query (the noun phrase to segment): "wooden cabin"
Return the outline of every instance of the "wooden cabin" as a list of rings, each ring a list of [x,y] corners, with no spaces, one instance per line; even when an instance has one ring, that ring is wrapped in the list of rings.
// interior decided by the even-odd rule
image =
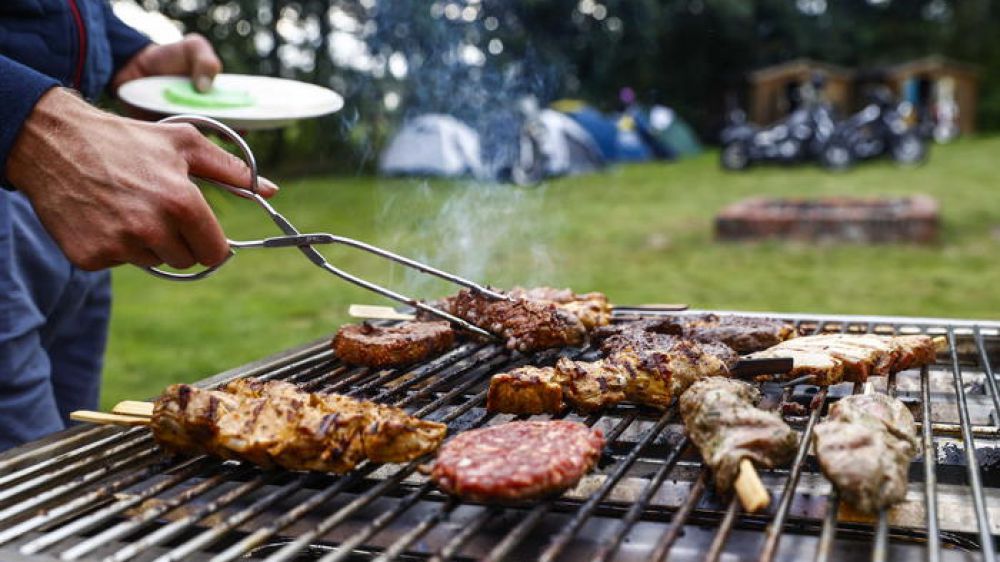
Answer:
[[[939,56],[928,56],[881,69],[879,73],[881,82],[888,86],[899,99],[910,101],[919,112],[930,112],[940,98],[946,97],[954,100],[958,110],[957,120],[960,134],[974,133],[975,129],[978,89],[978,72],[976,67]]]
[[[854,71],[834,65],[806,59],[798,59],[757,70],[749,74],[750,88],[748,117],[753,123],[768,124],[780,119],[799,106],[799,93],[801,86],[810,82],[814,76],[819,75],[824,78],[824,96],[840,115],[847,115],[852,109]]]

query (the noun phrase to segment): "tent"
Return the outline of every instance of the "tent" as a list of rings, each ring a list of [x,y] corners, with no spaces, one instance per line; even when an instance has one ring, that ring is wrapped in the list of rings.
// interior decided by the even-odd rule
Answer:
[[[426,114],[408,121],[404,124],[380,155],[379,170],[382,175],[412,175],[454,177],[470,175],[476,177],[481,176],[483,168],[480,155],[480,143],[478,133],[452,116],[440,114]]]
[[[696,155],[702,151],[700,143],[692,128],[677,115],[675,111],[667,107],[659,105],[653,105],[648,111],[634,111],[632,115],[640,135],[653,152],[657,158],[670,159]]]
[[[623,114],[617,119],[615,141],[616,161],[627,161],[631,162],[651,160],[655,154],[646,143],[634,118],[628,114]]]
[[[578,100],[560,100],[551,104],[552,108],[569,116],[588,133],[599,149],[604,160],[609,163],[617,158],[617,139],[618,131],[615,123],[607,118],[600,112]]]
[[[569,116],[551,109],[544,109],[538,114],[538,119],[543,128],[538,148],[545,162],[545,172],[547,176],[571,175],[591,172],[603,168],[605,160],[598,145],[588,132]]]

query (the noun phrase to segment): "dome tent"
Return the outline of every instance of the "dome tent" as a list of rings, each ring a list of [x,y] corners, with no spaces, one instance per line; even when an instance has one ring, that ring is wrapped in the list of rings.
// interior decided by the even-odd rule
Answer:
[[[468,176],[479,177],[483,173],[479,135],[472,129],[454,117],[442,114],[426,114],[407,121],[399,130],[380,155],[379,172],[383,175],[410,175],[452,177]]]

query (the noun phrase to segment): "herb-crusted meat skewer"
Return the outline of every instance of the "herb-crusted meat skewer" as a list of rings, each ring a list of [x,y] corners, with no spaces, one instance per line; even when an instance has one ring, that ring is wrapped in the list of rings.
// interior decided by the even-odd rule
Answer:
[[[859,510],[870,514],[904,500],[908,481],[907,474],[910,462],[918,450],[915,423],[912,415],[902,402],[883,393],[853,395],[843,398],[831,406],[828,418],[814,427],[814,444],[821,469],[847,503]]]
[[[680,398],[681,414],[690,439],[698,448],[706,465],[712,469],[717,489],[724,492],[730,489],[745,470],[744,461],[750,461],[754,465],[772,468],[786,464],[794,457],[798,443],[798,436],[776,413],[756,408],[761,396],[758,390],[751,385],[734,379],[716,377],[696,381]],[[764,506],[758,502],[751,506],[741,493],[745,509],[751,512],[766,506],[767,497]]]

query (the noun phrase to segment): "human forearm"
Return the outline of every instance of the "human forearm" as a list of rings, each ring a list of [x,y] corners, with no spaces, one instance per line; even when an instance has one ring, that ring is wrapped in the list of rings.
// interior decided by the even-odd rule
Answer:
[[[188,125],[147,123],[119,117],[97,110],[69,91],[59,88],[44,94],[21,129],[7,161],[6,174],[13,185],[27,195],[45,227],[73,264],[91,270],[126,263],[149,266],[165,262],[185,269],[196,262],[209,265],[220,262],[228,251],[222,231],[197,187],[190,182],[189,175],[198,175],[237,185],[249,185],[249,170],[242,161],[219,148]],[[262,194],[270,196],[276,190],[271,183],[261,181]]]
[[[9,155],[26,120],[33,110],[39,99],[51,88],[57,86],[58,82],[26,66],[0,55],[0,186],[9,187],[5,172]]]

